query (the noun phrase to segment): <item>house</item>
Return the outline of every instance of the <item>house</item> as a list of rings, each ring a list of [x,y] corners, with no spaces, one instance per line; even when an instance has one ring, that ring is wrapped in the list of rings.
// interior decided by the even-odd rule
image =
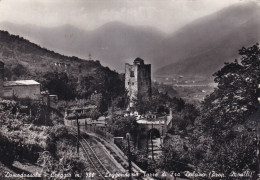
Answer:
[[[28,98],[32,100],[39,100],[41,92],[40,91],[40,83],[37,82],[33,80],[19,80],[17,81],[7,81],[3,82],[3,97],[8,98],[12,98],[14,97],[20,99],[24,99]]]
[[[33,80],[27,80],[9,81],[4,81],[4,63],[0,61],[0,97],[9,98],[13,98],[15,97],[19,99],[24,99],[28,98],[32,100],[40,100],[40,83],[37,82]]]

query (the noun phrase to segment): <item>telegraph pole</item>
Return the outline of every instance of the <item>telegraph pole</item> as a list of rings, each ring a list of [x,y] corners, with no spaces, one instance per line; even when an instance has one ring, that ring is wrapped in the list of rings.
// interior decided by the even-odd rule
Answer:
[[[147,159],[149,155],[149,134],[148,132],[146,136],[146,140],[147,152]]]
[[[80,128],[79,123],[78,116],[77,112],[75,112],[77,124],[77,154],[79,154],[79,142]]]
[[[152,124],[152,128],[150,133],[150,137],[152,148],[152,159],[154,162],[154,158],[153,145],[152,136],[153,126],[153,122]]]
[[[128,155],[129,169],[129,180],[133,179],[132,178],[132,169],[131,171],[132,167],[131,162],[131,158],[130,143],[130,133],[127,133],[126,136],[128,144]]]
[[[258,133],[259,130],[258,123],[256,128],[257,130],[256,129],[257,137],[257,153],[256,151],[257,155],[258,167],[258,173],[260,176],[260,161],[259,157],[260,159],[259,153],[260,155],[259,150],[259,131]]]
[[[260,159],[259,153],[260,155],[259,150],[259,127],[258,120],[259,122],[259,118],[260,117],[256,118],[254,122],[255,126],[256,140],[257,141],[256,144],[256,150],[257,166],[257,171],[256,169],[257,173],[256,176],[259,176],[260,174],[260,161],[259,157]],[[258,103],[258,111],[260,111],[259,109],[260,107],[260,86],[259,82],[258,84],[259,80],[257,80],[257,87],[256,92]],[[258,69],[259,71],[259,67],[258,65]]]

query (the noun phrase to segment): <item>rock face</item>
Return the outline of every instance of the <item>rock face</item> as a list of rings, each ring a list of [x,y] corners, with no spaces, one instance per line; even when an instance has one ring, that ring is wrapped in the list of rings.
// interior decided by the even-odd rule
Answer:
[[[130,102],[129,106],[130,108],[134,106],[134,101],[138,99],[139,100],[149,100],[151,97],[151,64],[144,64],[144,60],[140,59],[141,58],[136,58],[134,61],[133,65],[131,65],[127,63],[125,65],[125,87],[128,93],[129,98]]]

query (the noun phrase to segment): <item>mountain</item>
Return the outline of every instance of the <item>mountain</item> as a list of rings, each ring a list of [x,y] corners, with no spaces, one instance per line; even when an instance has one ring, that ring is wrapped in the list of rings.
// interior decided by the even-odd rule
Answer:
[[[162,58],[162,64],[170,62],[157,70],[155,74],[166,75],[173,75],[179,74],[191,76],[209,76],[221,67],[225,62],[232,61],[238,57],[238,50],[243,46],[250,46],[260,41],[260,7],[254,3],[245,3],[231,6],[209,16],[197,20],[181,29],[161,44],[164,50],[164,51],[159,54],[157,58]]]
[[[108,23],[96,29],[91,31],[78,29],[70,25],[66,25],[53,28],[45,28],[32,25],[17,25],[6,22],[2,22],[0,25],[1,28],[15,34],[21,35],[33,42],[63,54],[85,58],[89,58],[90,53],[94,59],[100,59],[103,64],[112,68],[123,71],[125,62],[132,62],[133,58],[140,57],[146,59],[147,55],[156,48],[158,43],[159,43],[167,36],[162,32],[150,27],[137,27],[131,26],[118,22],[114,22]]]
[[[85,71],[93,72],[99,68],[103,68],[98,61],[88,61],[74,57],[65,56],[54,52],[42,47],[27,40],[22,37],[9,34],[7,31],[0,31],[0,60],[4,62],[7,69],[10,67],[15,66],[19,64],[26,68],[30,73],[30,74],[39,73],[52,72],[57,70],[57,68],[61,68],[61,64],[65,66],[65,64],[70,67],[68,70],[73,74],[79,74],[79,67],[86,67]],[[64,69],[60,71],[66,71]],[[85,72],[81,73],[84,74]]]
[[[65,56],[41,47],[19,36],[11,35],[6,31],[0,31],[0,61],[5,62],[5,67],[4,71],[5,79],[10,80],[33,79],[41,83],[41,90],[49,90],[50,93],[58,95],[60,100],[73,100],[76,98],[82,98],[89,99],[94,93],[101,97],[104,102],[100,108],[102,107],[101,112],[107,108],[109,103],[114,99],[123,94],[124,90],[124,84],[122,76],[116,72],[111,70],[107,67],[102,66],[99,61],[81,59],[74,56],[73,57]]]
[[[94,30],[82,30],[70,25],[48,28],[39,27],[34,25],[17,25],[6,22],[0,23],[0,27],[13,33],[21,35],[29,40],[49,49],[52,49],[57,52],[71,56],[81,57],[88,60],[91,53],[93,59],[99,59],[102,64],[118,71],[123,72],[125,63],[130,62],[137,57],[141,57],[147,63],[152,63],[152,71],[154,75],[168,75],[201,76],[209,76],[223,66],[224,62],[231,61],[238,57],[238,50],[243,46],[250,46],[260,41],[260,20],[260,8],[257,3],[249,2],[244,2],[230,6],[210,15],[200,18],[171,34],[165,34],[152,27],[134,26],[127,25],[119,22],[110,22]]]

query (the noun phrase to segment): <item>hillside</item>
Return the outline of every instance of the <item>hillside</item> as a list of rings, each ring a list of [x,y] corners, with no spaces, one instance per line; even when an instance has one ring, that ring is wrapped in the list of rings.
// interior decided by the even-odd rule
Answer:
[[[0,31],[0,60],[4,62],[7,67],[12,66],[16,64],[20,64],[27,68],[31,73],[36,72],[45,72],[54,71],[59,67],[55,67],[55,63],[66,63],[71,65],[69,70],[75,73],[79,73],[74,71],[79,71],[79,66],[84,66],[86,71],[81,73],[84,74],[88,71],[89,72],[94,72],[98,68],[103,68],[98,61],[87,61],[80,59],[76,57],[70,57],[59,54],[41,47],[21,37],[12,35],[5,31]]]
[[[162,44],[166,50],[157,57],[165,57],[161,60],[168,59],[170,63],[156,71],[156,74],[172,75],[174,74],[193,75],[203,75],[209,76],[218,69],[223,66],[224,62],[231,61],[238,57],[238,50],[243,46],[249,46],[260,41],[260,23],[258,19],[260,18],[260,8],[257,4],[250,3],[237,5],[229,7],[209,16],[199,19],[183,28]]]
[[[131,26],[118,22],[114,22],[108,23],[92,31],[78,29],[70,25],[66,25],[58,27],[50,28],[39,27],[32,25],[18,25],[5,22],[0,23],[0,28],[7,30],[12,33],[20,35],[44,47],[47,47],[63,54],[86,58],[88,59],[90,54],[96,59],[102,60],[101,63],[112,68],[123,72],[125,62],[132,62],[133,57],[141,57],[145,59],[150,52],[157,48],[157,44],[165,38],[165,34],[151,27],[137,27]]]
[[[63,99],[68,100],[76,98],[89,98],[94,93],[101,93],[104,99],[110,97],[105,103],[109,103],[111,99],[120,96],[124,89],[124,84],[119,74],[114,71],[112,71],[107,67],[102,66],[99,61],[87,60],[80,59],[76,57],[70,57],[59,54],[41,47],[21,37],[12,35],[5,31],[0,31],[0,60],[5,63],[5,77],[7,80],[28,79],[34,79],[42,83],[42,90],[49,90],[51,93],[59,95],[59,99]]]

